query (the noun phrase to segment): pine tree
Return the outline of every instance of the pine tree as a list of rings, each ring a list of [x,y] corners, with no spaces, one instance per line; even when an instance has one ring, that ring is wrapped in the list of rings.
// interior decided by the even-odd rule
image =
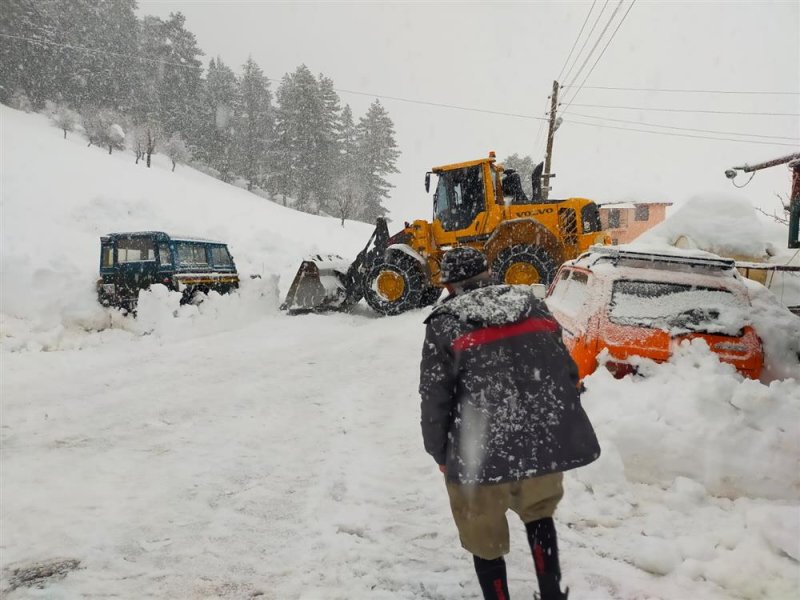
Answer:
[[[340,121],[340,100],[333,86],[333,80],[320,74],[318,80],[318,92],[321,105],[320,120],[316,128],[316,136],[312,191],[319,207],[328,212],[334,212],[337,208],[335,199],[337,174],[341,165],[341,149],[340,140],[342,125]]]
[[[197,117],[200,101],[202,64],[199,58],[204,54],[197,46],[194,34],[185,29],[185,17],[180,13],[171,13],[167,21],[147,15],[139,26],[139,53],[155,60],[141,61],[138,71],[137,101],[134,107],[136,120],[155,120],[162,126],[167,134],[182,132],[189,135],[197,130]]]
[[[361,174],[359,178],[363,181],[364,189],[357,217],[362,221],[373,222],[388,212],[381,202],[388,198],[390,189],[394,186],[387,181],[386,177],[397,172],[396,161],[400,153],[395,142],[393,121],[377,99],[371,105],[366,115],[361,118],[357,127]]]
[[[56,99],[53,85],[53,70],[54,54],[53,47],[46,42],[55,40],[56,30],[56,21],[50,16],[54,2],[38,2],[34,0],[4,0],[0,12],[0,33],[5,34],[0,39],[0,102],[9,104],[15,94],[23,94],[31,99],[37,108],[44,105],[45,100]],[[11,38],[4,36],[16,36]]]
[[[220,173],[220,178],[224,181],[231,181],[235,173],[234,141],[236,109],[239,102],[238,85],[234,72],[218,57],[211,60],[204,88],[202,118],[202,146],[205,152],[205,160],[209,165]]]
[[[363,172],[359,167],[359,151],[356,126],[353,120],[352,112],[349,105],[345,105],[338,121],[338,143],[339,151],[338,166],[334,181],[332,206],[334,214],[340,218],[343,227],[346,219],[351,218],[356,215],[360,199],[364,196],[365,190]]]
[[[247,187],[250,191],[255,186],[263,186],[267,181],[269,170],[269,152],[274,132],[274,116],[271,102],[272,98],[267,79],[258,65],[250,57],[244,65],[242,75],[239,82],[239,101],[240,113],[236,120],[236,132],[235,149],[237,170],[247,181]]]
[[[294,73],[285,75],[278,89],[276,118],[277,140],[280,147],[280,161],[277,166],[276,186],[280,194],[295,196],[297,209],[309,212],[319,212],[319,195],[319,175],[315,172],[320,164],[321,131],[324,111],[324,104],[315,78],[305,65],[301,65]]]

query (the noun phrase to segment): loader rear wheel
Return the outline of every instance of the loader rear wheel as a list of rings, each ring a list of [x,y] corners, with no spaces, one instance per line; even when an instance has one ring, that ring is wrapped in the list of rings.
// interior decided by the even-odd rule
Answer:
[[[396,315],[420,307],[423,291],[427,287],[423,272],[416,260],[406,254],[389,257],[373,266],[370,270],[365,280],[363,292],[366,300],[370,307],[378,313],[384,315]]]
[[[496,282],[502,284],[523,285],[540,284],[549,285],[553,278],[557,266],[552,256],[543,247],[524,244],[518,244],[505,249],[498,255],[492,265],[492,271]]]

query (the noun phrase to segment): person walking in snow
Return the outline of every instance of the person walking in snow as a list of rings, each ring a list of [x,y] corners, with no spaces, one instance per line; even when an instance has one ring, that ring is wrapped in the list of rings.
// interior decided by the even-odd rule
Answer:
[[[451,508],[462,546],[472,554],[480,586],[486,599],[509,600],[504,554],[509,553],[508,509],[515,511],[525,524],[542,600],[565,600],[569,591],[561,592],[561,574],[553,514],[562,496],[563,471],[586,465],[599,457],[600,449],[593,429],[580,403],[577,368],[562,342],[560,328],[548,310],[528,286],[492,285],[485,257],[476,250],[464,247],[445,252],[441,265],[441,280],[451,294],[428,315],[422,354],[420,382],[422,434],[425,448],[444,474]]]

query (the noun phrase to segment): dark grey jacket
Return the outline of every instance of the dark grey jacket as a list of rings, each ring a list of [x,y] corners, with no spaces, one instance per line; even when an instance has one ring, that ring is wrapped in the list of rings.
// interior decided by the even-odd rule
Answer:
[[[426,450],[438,464],[447,465],[447,480],[462,483],[496,483],[519,480],[574,468],[590,463],[600,455],[600,449],[592,427],[580,403],[577,369],[562,341],[560,328],[544,304],[525,286],[500,285],[483,287],[452,297],[436,307],[426,320],[427,328],[422,354],[420,385],[422,431]]]

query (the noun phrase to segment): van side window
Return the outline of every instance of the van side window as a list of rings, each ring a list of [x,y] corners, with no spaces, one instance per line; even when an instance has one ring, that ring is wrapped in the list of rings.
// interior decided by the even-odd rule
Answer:
[[[172,265],[173,261],[172,260],[171,252],[167,244],[159,244],[158,248],[160,264],[163,265]]]
[[[211,249],[212,260],[212,264],[216,266],[231,266],[232,262],[231,257],[226,247],[222,246],[213,246]]]
[[[207,264],[206,252],[205,247],[199,244],[189,243],[179,243],[177,246],[179,263],[182,265],[199,265],[206,266]]]
[[[109,245],[102,246],[101,261],[101,267],[113,267],[113,246]]]

